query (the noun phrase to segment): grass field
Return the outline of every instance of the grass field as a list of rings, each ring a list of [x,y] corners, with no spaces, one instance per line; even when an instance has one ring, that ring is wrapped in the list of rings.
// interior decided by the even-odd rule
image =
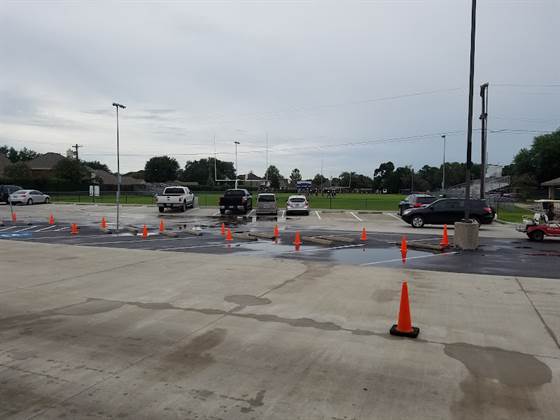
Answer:
[[[497,214],[497,218],[503,221],[515,223],[521,223],[523,218],[531,218],[533,214],[530,210],[518,206],[513,204],[509,204],[502,207],[498,207]]]
[[[359,194],[350,193],[346,194],[338,194],[335,198],[331,198],[319,196],[311,196],[309,200],[312,208],[321,209],[341,209],[364,210],[397,211],[398,207],[398,203],[402,200],[404,196],[396,194]],[[88,195],[63,195],[51,194],[51,198],[53,202],[90,203],[94,202],[98,203],[115,203],[115,194],[105,194],[100,197],[96,197],[94,201]],[[202,192],[194,194],[198,197],[199,206],[218,206],[219,198],[223,193],[217,192]],[[121,202],[125,204],[155,204],[154,200],[152,196],[133,195],[122,193],[121,198]],[[277,193],[277,199],[280,207],[284,206],[290,193]]]

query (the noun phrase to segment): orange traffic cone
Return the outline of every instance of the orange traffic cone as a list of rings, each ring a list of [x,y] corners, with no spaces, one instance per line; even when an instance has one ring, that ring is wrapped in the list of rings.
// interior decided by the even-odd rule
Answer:
[[[71,234],[74,235],[78,234],[78,231],[79,233],[78,227],[76,223],[72,223],[71,226]]]
[[[398,317],[398,323],[392,326],[390,330],[390,335],[402,336],[406,337],[415,338],[418,336],[420,330],[416,327],[413,327],[411,318],[409,302],[408,289],[406,280],[402,285],[400,304],[399,312]]]
[[[443,236],[443,237],[440,243],[440,245],[443,249],[444,248],[449,246],[449,242],[447,229],[447,225],[445,224],[444,223]]]
[[[164,221],[162,220],[164,219],[160,220],[159,231],[160,233],[164,232],[165,228]]]
[[[296,231],[296,234],[295,239],[293,244],[297,247],[298,247],[303,244],[302,243],[300,233],[299,231]]]
[[[231,232],[230,227],[229,229],[228,227],[226,236],[225,240],[228,241],[233,241],[232,233]]]
[[[221,235],[224,236],[225,234],[225,225],[223,222],[221,225]]]
[[[401,255],[403,263],[403,265],[406,261],[407,253],[407,240],[406,236],[403,236],[401,242]]]
[[[102,217],[101,226],[102,229],[106,229],[107,227],[107,222],[105,217]]]
[[[142,238],[145,239],[148,237],[148,230],[146,225],[144,223],[142,234]]]
[[[53,215],[51,212],[49,220],[49,225],[53,225],[55,224],[55,220]]]
[[[366,241],[367,239],[367,233],[365,227],[362,229],[361,238],[360,236],[361,241]]]
[[[274,239],[278,239],[279,235],[279,230],[278,225],[275,225],[274,231],[273,233]]]
[[[15,211],[13,212],[12,213],[12,222],[15,222],[13,223],[17,222],[17,216]]]

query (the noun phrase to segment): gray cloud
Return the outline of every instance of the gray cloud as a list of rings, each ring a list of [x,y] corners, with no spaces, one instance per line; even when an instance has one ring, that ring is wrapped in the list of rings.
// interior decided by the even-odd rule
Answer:
[[[322,162],[326,173],[334,176],[346,169],[369,173],[382,161],[391,160],[401,165],[439,164],[441,152],[440,132],[461,132],[448,137],[449,159],[464,160],[467,96],[469,1],[421,1],[241,3],[228,2],[140,4],[136,3],[4,3],[0,11],[0,54],[4,68],[0,84],[0,127],[4,138],[25,141],[42,152],[55,148],[62,152],[79,137],[84,155],[98,156],[114,167],[114,158],[107,154],[114,149],[114,100],[128,105],[121,115],[122,148],[131,155],[121,162],[126,171],[140,168],[151,154],[175,154],[183,164],[188,154],[212,155],[215,146],[221,157],[232,159],[233,140],[240,140],[240,171],[263,172],[265,164],[264,144],[268,133],[271,160],[285,175],[296,166],[308,177],[319,171]],[[490,82],[490,129],[551,130],[558,126],[560,58],[556,53],[560,30],[556,20],[560,12],[560,2],[543,0],[529,2],[479,1],[476,83]],[[509,130],[489,134],[489,155],[492,162],[507,163],[518,149],[530,143],[535,133]],[[390,140],[419,135],[409,141]],[[476,101],[475,116],[480,112]]]

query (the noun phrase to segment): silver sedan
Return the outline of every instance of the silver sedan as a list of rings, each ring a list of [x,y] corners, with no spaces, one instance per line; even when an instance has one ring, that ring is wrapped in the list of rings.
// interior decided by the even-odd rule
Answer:
[[[36,190],[18,190],[11,194],[9,198],[10,203],[14,205],[19,204],[23,204],[30,205],[42,203],[50,203],[50,196]]]

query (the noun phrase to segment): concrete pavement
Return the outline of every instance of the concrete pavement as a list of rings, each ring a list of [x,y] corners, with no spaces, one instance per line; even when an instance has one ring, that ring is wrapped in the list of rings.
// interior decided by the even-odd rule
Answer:
[[[93,418],[284,419],[403,419],[511,419],[556,418],[560,408],[560,349],[557,338],[560,333],[560,284],[555,280],[462,274],[373,267],[335,266],[323,263],[247,257],[218,258],[212,255],[85,247],[0,241],[0,418]],[[390,337],[387,331],[396,318],[401,280],[409,280],[414,324],[422,329],[417,341]]]

